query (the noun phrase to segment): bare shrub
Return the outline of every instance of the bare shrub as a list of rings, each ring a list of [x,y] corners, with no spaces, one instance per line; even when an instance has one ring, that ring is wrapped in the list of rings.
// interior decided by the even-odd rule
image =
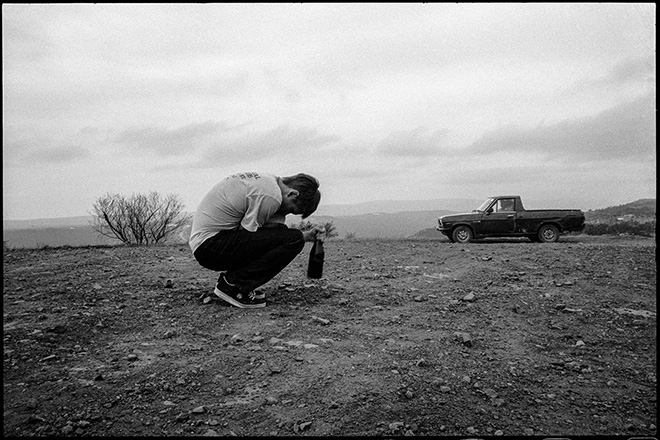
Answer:
[[[91,226],[99,234],[108,237],[118,239],[125,244],[148,245],[166,241],[173,236],[187,224],[189,219],[183,210],[184,206],[179,197],[173,194],[169,194],[163,197],[158,193],[153,191],[148,194],[135,194],[127,198],[122,195],[109,193],[98,198],[93,206],[94,210]]]

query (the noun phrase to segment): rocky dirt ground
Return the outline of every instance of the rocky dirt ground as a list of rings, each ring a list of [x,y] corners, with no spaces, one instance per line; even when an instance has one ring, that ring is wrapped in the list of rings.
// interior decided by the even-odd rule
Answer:
[[[241,436],[365,435],[524,436],[575,436],[580,435],[657,436],[656,323],[656,246],[653,239],[568,236],[551,245],[512,240],[480,241],[461,246],[444,240],[327,240],[324,279],[309,280],[304,276],[309,247],[267,287],[269,306],[260,310],[243,310],[199,298],[212,290],[217,275],[197,265],[185,245],[146,247],[108,247],[5,250],[3,279],[4,371],[4,436],[236,435]]]

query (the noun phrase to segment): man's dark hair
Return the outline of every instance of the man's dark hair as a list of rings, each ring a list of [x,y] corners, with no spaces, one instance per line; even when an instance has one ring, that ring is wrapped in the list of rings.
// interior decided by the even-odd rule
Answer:
[[[300,193],[293,203],[302,211],[302,219],[306,218],[316,210],[320,201],[321,195],[320,191],[318,189],[320,184],[318,180],[312,176],[301,173],[300,172],[299,174],[282,178],[282,182],[286,185],[298,191]]]

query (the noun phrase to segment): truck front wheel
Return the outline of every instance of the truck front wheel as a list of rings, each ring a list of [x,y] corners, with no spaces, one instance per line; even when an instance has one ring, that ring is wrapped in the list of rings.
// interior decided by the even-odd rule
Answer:
[[[544,225],[538,230],[538,235],[539,241],[546,243],[556,242],[559,237],[559,233],[558,228],[553,225]]]
[[[458,226],[453,230],[452,235],[453,242],[460,243],[468,243],[472,240],[473,236],[473,232],[469,227],[465,226]]]

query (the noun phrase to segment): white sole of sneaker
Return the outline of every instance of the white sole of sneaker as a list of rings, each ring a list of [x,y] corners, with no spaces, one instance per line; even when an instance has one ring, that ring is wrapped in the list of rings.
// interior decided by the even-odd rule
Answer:
[[[266,306],[265,302],[254,304],[244,304],[237,301],[233,298],[221,291],[216,287],[214,290],[215,295],[221,299],[236,307],[241,308],[262,308]]]

